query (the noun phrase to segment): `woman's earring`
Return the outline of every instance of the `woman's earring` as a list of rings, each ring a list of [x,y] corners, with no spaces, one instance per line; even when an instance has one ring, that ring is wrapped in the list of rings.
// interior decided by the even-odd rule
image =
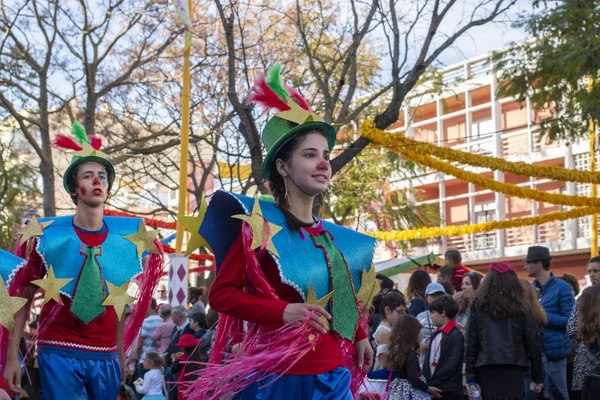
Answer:
[[[289,206],[291,206],[291,204],[288,191],[287,184],[287,178],[286,180],[284,176],[283,183],[284,181],[285,198],[288,205]]]

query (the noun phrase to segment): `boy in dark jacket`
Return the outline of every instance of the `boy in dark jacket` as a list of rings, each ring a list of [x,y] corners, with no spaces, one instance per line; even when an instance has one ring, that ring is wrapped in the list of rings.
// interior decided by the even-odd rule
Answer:
[[[442,390],[442,398],[449,400],[462,399],[462,370],[464,350],[464,338],[456,326],[454,319],[459,309],[458,303],[448,296],[443,296],[430,303],[431,318],[438,329],[431,336],[430,345],[423,364],[423,373],[428,385],[437,387]]]

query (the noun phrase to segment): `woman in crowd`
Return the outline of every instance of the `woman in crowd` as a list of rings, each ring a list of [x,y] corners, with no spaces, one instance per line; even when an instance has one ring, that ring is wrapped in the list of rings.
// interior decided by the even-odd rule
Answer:
[[[580,299],[578,327],[578,338],[585,347],[586,355],[584,374],[584,381],[587,377],[591,377],[592,373],[598,375],[600,367],[600,286],[596,285],[585,289]],[[592,395],[598,396],[598,393],[592,393],[592,388],[586,388],[584,383],[584,398],[592,398]]]
[[[373,336],[376,346],[376,358],[377,362],[375,369],[387,368],[387,358],[388,352],[392,329],[399,316],[406,314],[406,304],[403,297],[398,294],[393,292],[389,292],[384,295],[379,303],[379,314],[381,318],[381,321]]]
[[[459,304],[459,312],[455,318],[457,326],[461,332],[465,333],[467,328],[471,305],[473,300],[482,280],[483,276],[478,273],[473,271],[463,276],[462,283],[462,291],[455,293],[453,297]]]
[[[416,318],[421,312],[428,310],[428,305],[425,296],[426,287],[431,282],[431,278],[425,270],[416,270],[411,276],[406,291],[406,297],[409,302],[410,300],[410,307],[408,313]]]
[[[479,289],[471,307],[467,336],[465,356],[467,383],[471,392],[475,387],[481,392],[483,399],[522,399],[524,376],[530,365],[535,392],[540,393],[543,387],[543,369],[539,331],[529,306],[523,298],[523,290],[512,265],[494,262]]]
[[[578,330],[580,312],[579,312],[581,296],[575,303],[567,324],[567,334],[572,338],[578,341],[576,348],[575,356],[573,365],[572,390],[576,393],[576,397],[582,391],[583,387],[585,373],[587,353],[586,346],[579,339],[580,334]],[[588,272],[590,281],[593,286],[600,286],[600,256],[589,259],[588,265]]]

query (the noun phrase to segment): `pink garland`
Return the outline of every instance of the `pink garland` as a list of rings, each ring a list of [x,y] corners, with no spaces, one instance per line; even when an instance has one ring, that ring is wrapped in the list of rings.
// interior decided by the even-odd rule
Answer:
[[[132,313],[125,328],[124,339],[124,349],[126,353],[129,348],[138,335],[139,331],[149,307],[154,293],[162,274],[164,257],[164,253],[161,245],[157,238],[153,241],[160,254],[150,253],[143,272],[139,280],[138,299],[137,303],[133,307]]]

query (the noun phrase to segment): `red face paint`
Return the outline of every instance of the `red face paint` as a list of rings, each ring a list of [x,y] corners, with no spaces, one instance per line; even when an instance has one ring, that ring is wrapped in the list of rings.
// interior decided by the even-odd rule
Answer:
[[[101,185],[102,184],[99,178],[97,177],[95,178],[94,179],[93,184],[94,186],[99,185]]]
[[[80,188],[80,194],[83,196],[85,196],[87,192],[86,192],[85,188],[81,187]]]

